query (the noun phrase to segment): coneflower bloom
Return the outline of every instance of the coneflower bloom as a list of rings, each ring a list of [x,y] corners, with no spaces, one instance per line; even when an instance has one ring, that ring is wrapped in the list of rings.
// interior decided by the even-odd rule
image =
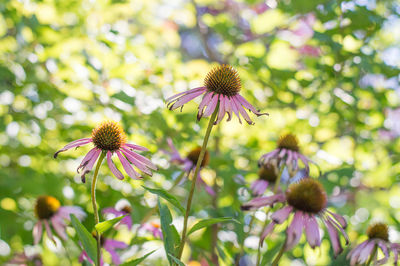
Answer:
[[[258,179],[252,183],[250,188],[253,193],[254,196],[258,196],[263,195],[266,190],[270,184],[274,184],[278,177],[279,173],[276,167],[270,163],[265,164],[261,165],[260,166],[258,173]]]
[[[90,172],[99,156],[102,152],[106,153],[107,163],[112,173],[120,180],[124,179],[124,175],[119,171],[112,160],[113,153],[117,155],[122,165],[128,176],[134,179],[140,179],[141,175],[133,168],[131,163],[144,173],[151,176],[152,174],[152,170],[157,170],[157,168],[150,160],[134,151],[135,150],[142,151],[146,151],[149,149],[138,145],[126,143],[127,139],[124,131],[118,122],[108,121],[102,123],[94,129],[93,129],[91,138],[85,138],[76,140],[68,144],[63,148],[54,154],[55,159],[59,153],[88,144],[89,143],[93,143],[95,147],[88,152],[77,169],[78,173],[82,170],[82,182],[85,182],[85,175]]]
[[[156,238],[158,238],[163,239],[162,232],[160,228],[160,224],[155,222],[150,222],[142,225],[141,228],[149,232]]]
[[[309,170],[309,162],[314,163],[300,152],[299,142],[297,138],[294,134],[286,134],[279,137],[277,144],[277,148],[269,153],[265,154],[260,158],[259,163],[260,165],[270,163],[274,164],[279,170],[282,166],[286,166],[289,172],[290,176],[294,176],[299,168],[298,163],[300,159],[303,163],[308,174]]]
[[[400,244],[390,242],[389,237],[388,226],[383,223],[375,223],[377,224],[370,225],[367,231],[368,240],[365,241],[353,248],[347,256],[350,261],[350,265],[362,264],[366,263],[368,259],[376,261],[372,265],[381,265],[387,262],[389,258],[389,252],[392,251],[394,255],[394,264],[397,265],[398,259],[398,255],[400,251]],[[377,251],[378,247],[383,252],[384,256],[381,260],[377,260]]]
[[[172,141],[173,140],[169,138],[167,139],[168,145],[171,151],[164,151],[170,155],[170,159],[171,163],[175,163],[183,166],[182,171],[188,176],[191,172],[195,170],[196,164],[201,151],[201,147],[197,147],[193,149],[188,153],[186,157],[182,158]],[[203,185],[208,194],[215,195],[215,193],[212,187],[208,186],[202,178],[199,171],[197,182],[202,185]],[[200,167],[202,168],[208,165],[209,161],[209,154],[207,150],[206,151],[203,160]]]
[[[264,231],[261,236],[262,240],[272,232],[276,224],[281,224],[286,221],[289,221],[291,214],[293,214],[293,218],[286,232],[287,236],[285,244],[285,251],[290,250],[299,242],[304,227],[307,241],[312,248],[320,246],[321,242],[317,218],[326,225],[331,242],[335,255],[337,255],[343,251],[340,241],[339,230],[346,239],[346,243],[348,243],[348,237],[344,230],[347,226],[347,222],[343,217],[326,209],[327,199],[326,193],[321,184],[316,180],[309,178],[305,178],[296,183],[290,184],[285,193],[281,193],[265,197],[256,198],[247,203],[242,206],[242,210],[256,209],[265,206],[272,206],[277,203],[282,203],[282,207],[271,215],[271,221]]]
[[[54,197],[50,196],[39,196],[36,201],[35,208],[35,214],[39,220],[34,226],[33,231],[34,244],[38,244],[41,239],[44,225],[48,237],[55,242],[50,224],[57,234],[59,236],[64,240],[68,239],[65,231],[66,225],[65,220],[70,221],[70,214],[74,214],[80,221],[87,216],[80,207],[72,206],[61,206],[60,202]]]
[[[40,255],[36,253],[36,254],[29,255],[24,251],[25,252],[15,254],[13,258],[7,262],[4,264],[8,266],[14,265],[23,266],[33,265],[31,266],[41,266],[44,264]]]
[[[125,224],[128,228],[130,231],[132,228],[132,219],[131,215],[132,209],[131,205],[125,200],[119,200],[115,206],[116,207],[110,207],[103,209],[103,214],[106,215],[111,215],[115,216],[111,218],[113,218],[125,215],[127,215],[127,216],[121,219],[118,226],[122,224]]]
[[[102,235],[101,236],[101,247],[105,249],[106,251],[110,253],[112,262],[115,265],[120,265],[122,262],[120,257],[116,250],[119,249],[125,249],[129,246],[124,242],[106,238]],[[85,251],[83,250],[80,255],[79,258],[79,262],[81,263],[85,260],[86,260],[93,264],[93,262]],[[100,265],[104,265],[104,262],[102,258],[100,258]],[[94,238],[96,238],[96,234],[94,231],[92,234]]]
[[[165,100],[170,111],[181,107],[188,102],[201,95],[203,95],[203,97],[198,109],[199,109],[197,116],[199,121],[202,117],[212,116],[211,115],[219,105],[218,117],[214,124],[218,124],[224,117],[226,112],[228,116],[227,122],[232,119],[232,112],[238,117],[240,124],[241,122],[240,114],[248,124],[254,124],[246,111],[246,109],[258,116],[265,115],[269,115],[266,113],[260,113],[260,111],[255,109],[246,99],[239,94],[241,87],[241,80],[236,70],[231,65],[221,65],[212,69],[207,75],[204,81],[204,86],[192,89],[175,95]]]

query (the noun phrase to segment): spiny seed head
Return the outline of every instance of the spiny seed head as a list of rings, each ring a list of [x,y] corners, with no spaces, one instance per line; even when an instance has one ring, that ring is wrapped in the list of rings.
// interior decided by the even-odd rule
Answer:
[[[112,121],[107,121],[102,123],[98,126],[92,131],[92,138],[93,142],[98,149],[109,151],[113,151],[117,150],[126,143],[126,136],[124,131],[119,123]]]
[[[194,164],[192,165],[196,165],[201,151],[201,147],[196,147],[196,148],[189,152],[187,156],[187,160],[188,159]],[[201,164],[201,167],[208,165],[209,161],[209,154],[207,150],[206,149],[205,154],[203,160]]]
[[[241,82],[238,73],[232,66],[224,64],[213,68],[207,75],[204,81],[204,84],[208,91],[214,92],[218,94],[222,94],[226,96],[234,96],[240,91],[241,87]]]
[[[277,142],[277,147],[281,149],[283,148],[288,149],[294,151],[299,151],[299,142],[297,137],[296,136],[296,135],[288,133],[290,134],[281,135]]]
[[[382,223],[377,223],[370,225],[367,230],[367,234],[370,239],[372,239],[376,238],[381,239],[385,241],[388,241],[389,238],[388,227],[386,224]]]
[[[298,210],[310,213],[318,213],[326,207],[327,202],[327,198],[325,190],[319,182],[313,179],[309,178],[304,178],[298,183],[291,184],[288,188],[286,192],[287,202],[293,207]]]
[[[259,179],[260,179],[273,183],[276,181],[277,177],[276,169],[274,165],[270,163],[266,163],[261,165],[259,170],[258,173]]]
[[[57,212],[61,205],[59,201],[54,197],[50,196],[39,196],[36,201],[35,208],[35,212],[36,216],[40,219],[48,219],[50,218]]]

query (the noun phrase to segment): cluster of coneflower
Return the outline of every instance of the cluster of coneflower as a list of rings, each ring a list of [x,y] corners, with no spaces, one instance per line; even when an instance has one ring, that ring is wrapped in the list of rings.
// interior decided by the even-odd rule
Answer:
[[[346,245],[349,241],[345,231],[347,223],[344,217],[329,210],[327,195],[321,183],[315,178],[309,177],[309,163],[313,162],[301,153],[297,137],[292,134],[285,134],[278,139],[276,149],[262,156],[259,161],[259,179],[250,186],[255,198],[242,205],[243,212],[268,206],[267,219],[260,236],[260,247],[267,236],[273,233],[277,225],[287,225],[286,236],[281,249],[276,255],[272,264],[277,265],[283,254],[298,244],[304,231],[308,244],[313,248],[321,246],[320,223],[326,226],[335,256],[343,251],[340,235],[344,237]],[[229,122],[235,114],[241,124],[242,118],[249,124],[254,124],[247,111],[258,116],[268,115],[257,110],[240,94],[241,82],[237,71],[229,65],[222,65],[214,68],[207,75],[203,86],[173,96],[166,100],[170,110],[177,109],[197,97],[202,96],[198,111],[197,118],[210,117],[202,146],[191,151],[186,157],[182,157],[174,146],[171,139],[167,139],[170,150],[171,161],[182,165],[183,170],[175,185],[179,185],[180,180],[192,174],[192,181],[186,205],[181,240],[175,256],[178,261],[181,257],[187,236],[188,220],[196,183],[203,184],[209,194],[214,195],[214,191],[201,178],[200,169],[206,166],[209,160],[207,145],[213,126],[221,122],[226,115]],[[92,205],[96,224],[100,223],[96,198],[96,184],[100,166],[105,159],[110,170],[119,179],[124,179],[124,175],[114,163],[112,157],[116,155],[127,175],[134,179],[141,179],[143,173],[150,176],[157,168],[149,159],[138,153],[138,151],[148,151],[145,147],[127,143],[127,138],[121,126],[112,120],[101,124],[93,130],[91,137],[73,141],[55,153],[54,158],[61,152],[91,143],[95,146],[86,154],[77,169],[81,174],[82,182],[86,180],[85,176],[94,169],[91,190]],[[49,238],[53,239],[52,227],[60,238],[67,239],[65,230],[66,224],[72,213],[79,219],[83,219],[86,215],[79,207],[69,206],[62,206],[56,198],[49,196],[42,196],[37,199],[35,210],[38,221],[33,230],[34,244],[40,243],[43,225]],[[369,239],[356,247],[348,254],[352,265],[374,262],[378,264],[386,262],[389,257],[389,251],[393,252],[395,263],[398,259],[399,245],[390,243],[387,226],[383,224],[376,224],[371,226],[367,233]],[[128,247],[125,243],[110,239],[105,239],[97,230],[92,233],[97,241],[97,252],[96,265],[102,265],[101,249],[102,247],[110,253],[114,264],[119,264],[120,260],[115,249],[122,249]],[[133,209],[129,206],[107,208],[103,212],[115,216],[128,215],[120,221],[131,230],[132,224],[130,214]],[[158,226],[149,226],[155,237],[163,238]],[[377,261],[378,247],[383,252],[383,258]],[[84,249],[79,259],[89,258]],[[271,190],[267,196],[263,196],[267,189]],[[260,264],[258,255],[257,264]]]

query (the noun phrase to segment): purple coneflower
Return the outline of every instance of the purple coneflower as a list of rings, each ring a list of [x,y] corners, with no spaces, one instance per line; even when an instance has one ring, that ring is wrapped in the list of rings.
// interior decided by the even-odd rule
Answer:
[[[126,243],[119,241],[111,239],[106,238],[102,236],[101,237],[101,247],[105,249],[106,251],[110,253],[112,262],[115,265],[119,265],[122,263],[119,255],[116,250],[117,249],[125,249],[129,246]],[[93,262],[85,251],[83,250],[80,255],[79,257],[79,261],[81,264],[84,260],[88,260],[90,263],[94,263]],[[100,265],[103,265],[104,263],[102,258],[100,258]],[[96,234],[94,231],[92,234],[94,238],[96,238]]]
[[[276,168],[280,169],[281,167],[286,166],[291,177],[299,170],[298,161],[301,160],[305,167],[306,172],[309,173],[309,162],[314,163],[300,152],[299,142],[296,136],[292,134],[286,134],[279,137],[277,144],[277,148],[270,152],[261,156],[259,163],[260,165],[269,163],[273,164]]]
[[[120,180],[124,179],[124,176],[116,167],[112,160],[112,156],[115,152],[121,162],[124,169],[129,176],[134,179],[140,179],[141,175],[132,167],[131,163],[147,175],[152,175],[152,170],[157,170],[157,168],[150,160],[134,151],[135,150],[142,151],[146,151],[149,149],[138,145],[126,143],[126,135],[119,123],[111,121],[107,121],[102,123],[93,130],[91,138],[85,138],[76,140],[68,144],[63,148],[54,154],[55,159],[59,153],[75,147],[79,147],[89,143],[93,143],[95,147],[90,150],[86,155],[77,169],[78,173],[82,171],[81,177],[83,182],[85,182],[85,175],[90,172],[99,156],[102,152],[106,153],[108,166],[113,174]]]
[[[397,265],[398,257],[400,250],[400,244],[390,242],[389,239],[388,226],[383,223],[377,223],[369,226],[367,230],[367,234],[369,239],[356,246],[355,248],[351,250],[347,257],[350,261],[351,265],[362,264],[366,263],[366,261],[368,266],[374,259],[374,265],[381,265],[387,262],[389,258],[389,252],[392,251],[394,255],[394,264]],[[381,260],[377,260],[377,255],[378,247],[382,250],[384,256]]]
[[[33,232],[34,244],[38,244],[40,241],[42,236],[43,226],[44,225],[48,237],[55,242],[52,231],[50,226],[51,224],[55,231],[63,240],[67,240],[67,235],[65,231],[66,226],[65,221],[66,220],[70,221],[70,214],[74,214],[81,221],[86,215],[80,207],[72,206],[61,206],[60,202],[54,197],[50,196],[38,196],[35,207],[35,213],[39,221],[34,225]]]
[[[169,137],[167,140],[169,147],[171,151],[165,151],[171,156],[169,160],[173,163],[176,163],[183,166],[182,175],[186,175],[189,176],[190,172],[194,171],[201,151],[201,147],[197,147],[193,149],[189,152],[185,158],[182,158],[175,146]],[[209,186],[205,182],[202,178],[201,179],[200,170],[198,174],[197,182],[203,185],[208,194],[214,196],[215,194],[214,190]],[[202,168],[208,165],[209,161],[209,154],[207,150],[206,150],[203,161],[200,166]],[[181,180],[177,180],[178,183]]]
[[[25,250],[24,252],[18,253],[14,255],[12,259],[5,263],[6,266],[16,265],[21,266],[26,266],[30,265],[35,266],[41,266],[44,264],[40,255],[36,253],[31,255],[28,255]]]
[[[188,102],[201,95],[203,95],[199,108],[197,117],[199,121],[203,117],[211,116],[217,107],[219,108],[218,115],[215,124],[218,124],[224,117],[226,112],[228,115],[228,122],[232,117],[232,111],[238,118],[241,124],[240,114],[245,119],[248,124],[253,124],[253,123],[245,109],[247,109],[258,116],[265,115],[269,115],[266,113],[261,113],[257,110],[243,97],[239,93],[241,86],[240,78],[236,70],[231,65],[221,65],[212,69],[207,75],[204,81],[204,86],[174,95],[166,100],[169,109],[173,110],[181,107]]]
[[[253,193],[254,196],[259,196],[263,194],[265,192],[269,185],[274,184],[275,184],[275,182],[278,178],[279,172],[278,172],[276,167],[274,167],[271,163],[267,163],[267,164],[260,165],[260,167],[258,173],[258,179],[252,183],[250,188]]]
[[[321,184],[316,180],[309,178],[305,178],[296,183],[291,184],[288,188],[285,193],[276,194],[271,196],[256,198],[241,207],[244,210],[256,209],[263,206],[272,206],[277,203],[283,203],[283,207],[273,213],[271,217],[271,221],[262,234],[261,238],[262,240],[272,232],[276,224],[281,224],[289,219],[293,212],[293,218],[291,223],[286,231],[287,236],[284,247],[286,251],[291,249],[299,242],[304,227],[306,235],[307,241],[312,248],[320,246],[321,242],[317,218],[319,218],[327,227],[335,255],[338,255],[342,250],[338,231],[341,231],[348,243],[348,237],[344,230],[348,224],[343,217],[337,214],[331,212],[326,208],[327,202],[327,198],[326,193]]]
[[[118,227],[121,224],[125,224],[128,228],[130,231],[132,228],[132,218],[131,216],[132,208],[128,201],[124,200],[119,200],[115,206],[116,207],[110,207],[103,209],[103,214],[107,215],[110,214],[114,216],[113,218],[125,215],[127,215],[127,216],[120,220]]]
[[[149,232],[156,238],[158,238],[163,239],[162,232],[160,228],[160,224],[159,224],[155,222],[150,222],[142,225],[141,228]]]

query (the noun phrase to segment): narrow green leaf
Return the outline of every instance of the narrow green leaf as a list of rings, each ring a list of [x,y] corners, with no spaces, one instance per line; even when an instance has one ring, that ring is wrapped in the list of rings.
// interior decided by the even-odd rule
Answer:
[[[71,218],[71,222],[77,233],[78,237],[82,244],[89,257],[93,260],[91,261],[96,261],[97,257],[97,252],[96,241],[92,234],[87,231],[87,230],[73,214],[70,215]]]
[[[185,209],[175,197],[166,191],[161,189],[147,188],[149,187],[141,186],[150,192],[159,196],[163,198],[169,202],[173,205],[183,214],[185,213]]]
[[[192,234],[192,233],[205,227],[207,227],[213,224],[224,222],[233,221],[239,223],[238,221],[232,218],[228,217],[222,217],[220,218],[214,218],[204,219],[197,223],[189,230],[188,235]]]
[[[129,214],[127,214],[122,216],[121,216],[99,223],[96,225],[95,226],[96,231],[100,233],[101,234],[108,230],[109,229],[121,220]]]
[[[185,266],[185,264],[177,258],[169,253],[168,252],[168,257],[172,259],[174,262],[180,266]]]
[[[161,227],[163,235],[164,246],[166,251],[167,257],[170,263],[171,265],[172,263],[172,259],[167,255],[170,254],[175,254],[179,241],[180,240],[179,235],[174,225],[172,225],[172,217],[167,205],[163,204],[160,202],[160,198],[158,196],[158,205],[160,216]]]
[[[142,262],[149,256],[157,250],[154,250],[150,252],[139,258],[132,260],[128,261],[121,265],[122,266],[135,266]]]

